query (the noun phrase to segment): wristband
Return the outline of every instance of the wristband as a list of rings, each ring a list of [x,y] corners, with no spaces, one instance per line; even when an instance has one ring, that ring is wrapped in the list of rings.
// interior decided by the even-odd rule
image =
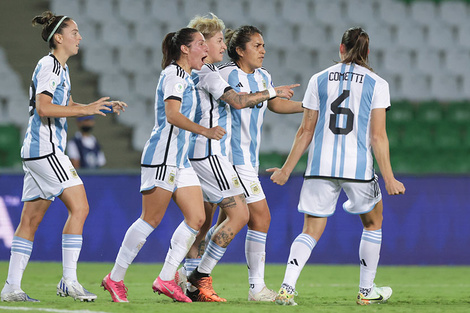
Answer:
[[[266,90],[268,90],[270,98],[268,99],[270,100],[276,97],[277,97],[275,89],[272,87],[270,87]]]

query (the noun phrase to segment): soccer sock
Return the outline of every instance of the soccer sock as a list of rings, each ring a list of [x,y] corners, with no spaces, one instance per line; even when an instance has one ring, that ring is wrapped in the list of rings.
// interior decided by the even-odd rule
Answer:
[[[198,271],[201,273],[206,274],[210,274],[215,266],[225,253],[226,249],[217,245],[213,240],[210,240],[207,246],[206,245],[206,250],[204,254],[198,267]]]
[[[68,280],[77,281],[77,264],[80,253],[82,246],[82,242],[83,240],[82,235],[68,234],[62,234],[62,251],[63,273],[63,277]]]
[[[262,232],[252,230],[248,230],[247,232],[245,244],[245,254],[247,262],[248,269],[249,281],[251,291],[255,294],[261,291],[265,286],[264,276],[265,266],[265,250],[266,240],[267,234]]]
[[[211,240],[211,238],[214,232],[217,227],[217,225],[213,225],[209,230],[206,235],[205,237],[206,247]]]
[[[369,231],[364,229],[362,235],[359,249],[360,265],[360,280],[359,287],[361,292],[365,292],[364,296],[367,296],[368,293],[373,286],[376,273],[378,265],[380,255],[380,251],[382,239],[382,230]]]
[[[186,258],[185,260],[184,269],[185,267],[186,276],[188,276],[197,268],[201,261],[201,258],[191,259]],[[188,281],[186,285],[187,285],[187,289],[188,289],[192,292],[196,290],[198,288],[196,288]]]
[[[169,249],[166,257],[165,262],[159,275],[160,279],[166,281],[173,280],[175,276],[178,267],[181,263],[188,252],[190,248],[194,242],[199,231],[193,229],[189,226],[183,221],[180,224],[175,231],[172,236]]]
[[[14,235],[12,243],[8,274],[7,279],[8,284],[12,285],[16,285],[21,288],[21,282],[24,271],[28,263],[32,250],[33,246],[33,242]]]
[[[316,244],[316,240],[308,234],[301,233],[303,234],[298,235],[294,241],[291,246],[283,284],[286,284],[294,289],[295,289],[296,282],[303,268],[308,260],[310,256],[312,251]]]
[[[115,264],[111,272],[110,278],[114,281],[120,281],[124,280],[125,275],[128,268],[130,264],[131,264],[146,241],[146,238],[153,232],[154,228],[149,224],[143,220],[144,219],[139,218],[130,226],[126,233],[116,258]]]

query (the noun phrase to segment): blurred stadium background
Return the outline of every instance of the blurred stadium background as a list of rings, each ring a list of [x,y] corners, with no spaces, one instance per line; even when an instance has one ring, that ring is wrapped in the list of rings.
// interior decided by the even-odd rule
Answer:
[[[83,176],[92,209],[83,234],[90,244],[82,251],[82,260],[113,260],[125,231],[140,212],[139,177],[141,152],[154,124],[154,92],[160,71],[161,42],[165,34],[183,27],[197,14],[216,13],[231,29],[247,23],[257,26],[263,31],[267,52],[264,65],[271,73],[276,85],[301,82],[294,99],[302,100],[309,77],[338,60],[338,47],[343,31],[352,26],[363,26],[371,37],[370,62],[375,71],[390,83],[392,107],[386,117],[394,172],[406,183],[407,195],[403,197],[385,197],[386,212],[384,227],[391,231],[384,237],[383,260],[389,264],[469,264],[470,252],[463,251],[470,241],[467,193],[470,187],[470,75],[464,73],[470,68],[470,1],[408,0],[89,0],[2,0],[0,4],[2,14],[0,44],[0,222],[5,246],[0,245],[0,259],[7,260],[9,254],[7,225],[16,226],[20,218],[22,174],[19,152],[27,121],[28,93],[32,72],[38,60],[49,51],[40,37],[40,29],[31,28],[31,19],[47,9],[70,16],[77,21],[83,38],[79,55],[69,60],[74,101],[88,103],[104,95],[126,101],[130,108],[119,117],[98,118],[95,133],[102,145],[108,162],[104,170]],[[268,240],[268,253],[274,262],[284,262],[288,252],[286,248],[301,229],[302,216],[295,212],[304,164],[297,166],[299,176],[293,178],[289,186],[279,187],[262,178],[273,218],[271,229],[276,232],[276,239]],[[355,262],[360,231],[357,218],[339,213],[329,224],[329,230],[315,251],[315,262]],[[290,148],[302,115],[278,115],[267,112],[265,119],[261,149],[261,169],[281,165]],[[63,208],[46,217],[38,232],[35,251],[42,260],[60,260],[60,236],[49,236],[52,229],[59,231],[67,212]],[[149,241],[139,256],[141,260],[163,261],[163,257],[155,257],[155,251],[166,251],[171,232],[181,220],[178,210],[169,210],[156,241]],[[243,234],[231,246],[238,246],[227,259],[243,263]],[[76,129],[74,119],[69,119],[69,136],[73,136]],[[337,247],[332,256],[327,250],[330,245]],[[62,204],[56,200],[49,211]],[[343,227],[350,222],[355,227]]]
[[[390,83],[393,108],[387,116],[393,166],[396,172],[407,174],[434,173],[469,173],[470,167],[467,156],[470,151],[470,107],[467,101],[470,96],[470,76],[464,71],[470,67],[470,24],[469,1],[456,0],[452,1],[424,0],[410,1],[388,0],[190,0],[24,0],[20,1],[1,1],[0,7],[5,14],[1,21],[0,58],[0,167],[21,168],[18,152],[27,122],[28,89],[32,71],[38,59],[47,52],[47,47],[40,37],[40,29],[33,29],[30,24],[32,17],[46,9],[73,17],[77,22],[83,38],[79,55],[69,60],[74,98],[80,102],[91,101],[105,95],[126,101],[129,105],[128,112],[116,118],[99,119],[95,134],[102,142],[108,161],[107,168],[139,168],[140,153],[153,125],[154,90],[159,77],[161,56],[161,42],[165,34],[185,26],[193,16],[213,12],[223,19],[228,27],[250,24],[258,26],[264,33],[267,50],[264,66],[270,71],[276,84],[301,83],[294,99],[301,100],[310,76],[338,60],[337,53],[340,38],[346,28],[357,25],[364,27],[371,37],[370,62],[375,71]],[[282,163],[291,145],[302,115],[278,115],[267,112],[263,132],[261,165],[265,168]],[[73,135],[76,123],[70,118],[69,136]],[[302,164],[298,166],[299,173],[304,169]]]

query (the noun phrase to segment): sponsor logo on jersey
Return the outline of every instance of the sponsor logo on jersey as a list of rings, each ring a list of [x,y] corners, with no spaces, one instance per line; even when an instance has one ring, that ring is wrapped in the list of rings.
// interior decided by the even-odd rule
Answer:
[[[55,80],[51,79],[49,83],[51,90],[54,91],[57,87],[57,82]]]

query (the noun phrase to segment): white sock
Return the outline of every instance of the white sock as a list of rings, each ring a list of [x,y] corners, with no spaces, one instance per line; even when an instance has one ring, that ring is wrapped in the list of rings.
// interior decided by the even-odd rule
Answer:
[[[364,229],[363,231],[359,249],[360,265],[360,280],[359,287],[364,289],[368,289],[373,287],[374,281],[376,274],[377,269],[380,256],[380,251],[382,239],[382,230],[368,231]]]
[[[12,243],[8,274],[7,279],[8,284],[17,286],[21,289],[21,282],[24,271],[28,263],[32,250],[33,246],[33,242],[14,235]]]
[[[193,229],[189,226],[183,221],[177,228],[173,234],[170,242],[170,246],[162,269],[159,275],[160,279],[166,281],[173,280],[175,276],[178,267],[181,263],[188,252],[190,248],[194,242],[199,231]]]
[[[264,276],[265,268],[265,252],[266,240],[267,234],[262,232],[252,230],[248,230],[247,232],[245,244],[245,254],[247,262],[248,271],[250,288],[253,294],[260,292],[265,286]]]
[[[298,235],[292,244],[291,247],[283,283],[288,285],[295,289],[295,285],[302,270],[308,260],[310,256],[312,251],[316,244],[316,240],[312,237],[306,234],[302,234]]]
[[[210,240],[207,246],[206,245],[206,250],[204,254],[198,267],[198,272],[206,274],[210,274],[215,266],[225,253],[226,249],[217,245],[213,240]]]
[[[77,281],[77,264],[80,253],[82,246],[82,242],[83,240],[82,235],[68,234],[62,234],[62,253],[63,273],[63,277],[69,280]]]
[[[116,259],[115,264],[111,272],[110,279],[118,282],[124,280],[125,275],[129,266],[133,261],[142,247],[145,243],[148,236],[153,232],[154,228],[149,224],[140,218],[131,225],[127,231],[123,240]]]

